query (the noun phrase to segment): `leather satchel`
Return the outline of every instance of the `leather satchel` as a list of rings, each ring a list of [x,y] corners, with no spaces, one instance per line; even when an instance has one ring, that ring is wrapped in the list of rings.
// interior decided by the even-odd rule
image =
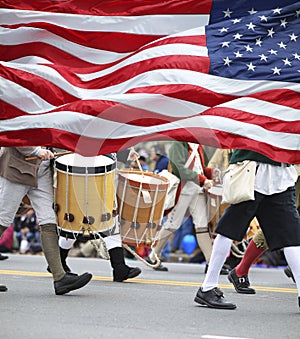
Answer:
[[[236,204],[245,201],[254,200],[254,184],[257,165],[255,161],[246,160],[244,161],[229,165],[227,169],[224,174],[223,181],[223,185],[222,204]]]

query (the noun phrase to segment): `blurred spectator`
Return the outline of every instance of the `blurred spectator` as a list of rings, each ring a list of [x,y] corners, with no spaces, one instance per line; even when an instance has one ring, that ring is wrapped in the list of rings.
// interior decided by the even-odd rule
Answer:
[[[154,170],[153,171],[154,173],[158,173],[165,169],[168,169],[169,159],[166,154],[163,146],[161,145],[155,145],[151,147],[150,152],[150,156],[151,160],[155,162]]]
[[[15,218],[15,225],[16,237],[18,241],[19,249],[20,254],[30,253],[35,254],[35,253],[42,252],[42,248],[40,238],[40,234],[39,227],[36,216],[33,209],[30,208],[24,212],[20,217]]]

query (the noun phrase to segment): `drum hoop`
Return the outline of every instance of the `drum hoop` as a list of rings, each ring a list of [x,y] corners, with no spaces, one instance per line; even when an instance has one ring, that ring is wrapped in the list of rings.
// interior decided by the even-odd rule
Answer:
[[[118,173],[120,174],[119,179],[120,181],[124,181],[125,182],[127,178],[128,184],[129,182],[128,186],[135,187],[139,187],[141,182],[132,179],[128,176],[121,175],[124,174],[139,174],[137,175],[152,177],[161,181],[157,184],[155,183],[150,183],[142,182],[142,188],[145,189],[150,189],[150,187],[154,187],[158,186],[161,190],[162,189],[167,186],[168,186],[168,179],[165,178],[157,174],[153,173],[139,171],[133,170],[119,170]]]
[[[56,161],[55,163],[55,167],[56,169],[66,173],[83,174],[106,174],[104,173],[112,172],[116,167],[116,163],[114,163],[107,165],[95,167],[83,167],[68,165],[63,164]]]

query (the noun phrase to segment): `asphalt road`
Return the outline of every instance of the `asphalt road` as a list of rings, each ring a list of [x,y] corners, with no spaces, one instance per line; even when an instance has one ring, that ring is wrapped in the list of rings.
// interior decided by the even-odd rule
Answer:
[[[27,255],[9,255],[9,260],[0,261],[0,283],[8,285],[9,291],[0,293],[0,338],[19,339],[51,339],[59,338],[70,339],[85,338],[89,339],[110,338],[172,339],[199,338],[213,339],[238,338],[257,339],[300,338],[300,313],[297,300],[297,291],[294,283],[286,277],[281,269],[252,268],[249,278],[257,292],[254,296],[237,294],[225,276],[221,276],[220,285],[225,294],[227,300],[234,302],[238,305],[237,310],[218,310],[206,308],[194,303],[194,297],[204,277],[204,266],[199,264],[179,263],[167,263],[170,272],[157,272],[138,261],[126,260],[129,265],[142,267],[142,273],[138,278],[122,283],[112,282],[111,269],[108,260],[89,258],[69,258],[68,262],[73,270],[79,273],[90,271],[93,275],[93,280],[83,288],[63,296],[55,296],[52,279],[46,271],[46,263],[44,257]]]

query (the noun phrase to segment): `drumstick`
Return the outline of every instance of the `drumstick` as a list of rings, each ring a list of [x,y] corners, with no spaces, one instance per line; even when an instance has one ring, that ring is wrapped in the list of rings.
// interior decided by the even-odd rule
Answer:
[[[140,171],[143,172],[143,170],[140,163],[139,158],[135,151],[133,147],[131,147],[132,153],[133,151],[133,156],[135,157],[135,161],[136,161]]]
[[[71,151],[66,151],[64,152],[60,152],[54,153],[54,157],[73,153],[75,152]],[[36,156],[32,157],[28,157],[24,159],[27,161],[29,161],[38,159],[38,157]]]

